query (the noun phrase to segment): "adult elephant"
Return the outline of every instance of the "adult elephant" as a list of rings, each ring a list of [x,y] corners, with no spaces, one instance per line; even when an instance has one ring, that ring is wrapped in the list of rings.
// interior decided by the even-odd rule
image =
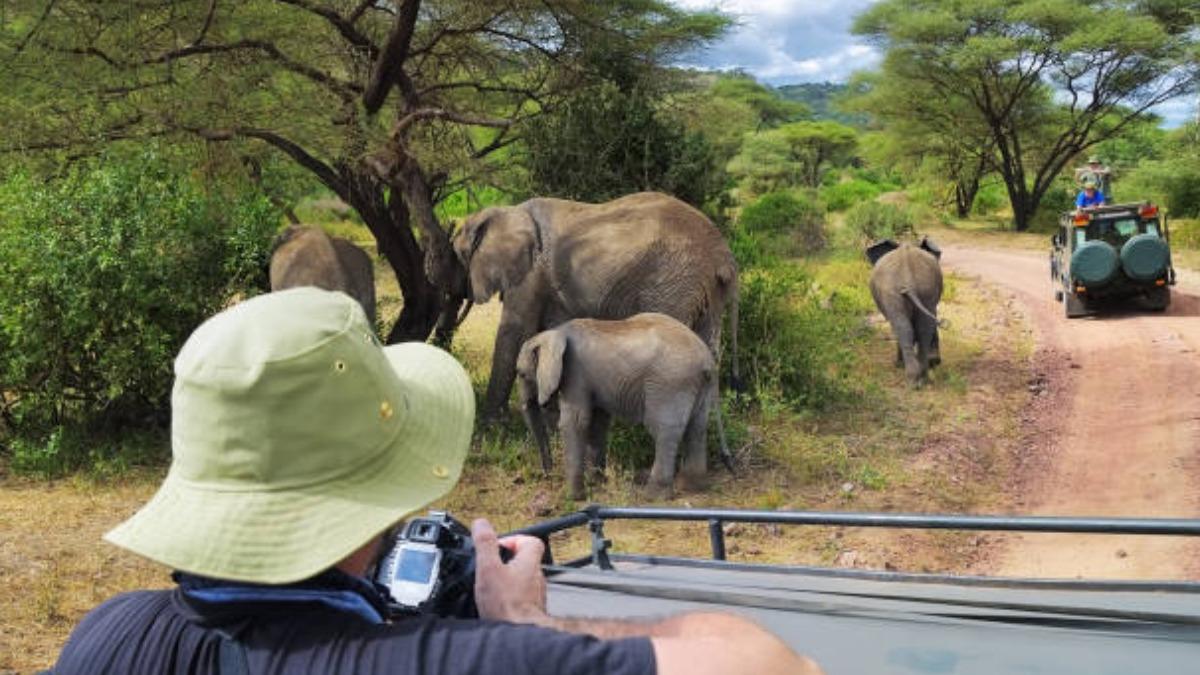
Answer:
[[[331,237],[318,227],[306,226],[289,226],[275,240],[270,263],[270,282],[272,291],[301,286],[313,286],[327,290],[340,291],[359,301],[373,327],[375,323],[376,297],[373,263],[369,255],[362,249],[348,240],[338,237]]]
[[[503,306],[483,412],[485,418],[495,418],[506,403],[515,377],[515,362],[522,343],[536,333],[573,318],[623,319],[647,311],[668,315],[692,329],[717,356],[724,310],[730,307],[733,372],[736,380],[737,270],[732,253],[717,228],[701,212],[675,198],[659,193],[638,193],[600,204],[539,197],[511,207],[491,207],[470,216],[454,238],[454,250],[468,272],[470,299],[478,305],[499,292]]]
[[[873,266],[869,284],[876,305],[890,325],[897,341],[897,366],[903,366],[910,384],[917,387],[926,380],[929,369],[940,364],[939,320],[936,314],[943,288],[943,277],[940,265],[941,250],[929,239],[923,238],[918,245],[887,240],[877,242],[864,251]]]

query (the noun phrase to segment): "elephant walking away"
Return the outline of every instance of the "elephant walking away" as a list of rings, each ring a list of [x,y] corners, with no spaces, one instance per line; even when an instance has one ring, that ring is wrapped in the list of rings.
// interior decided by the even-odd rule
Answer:
[[[564,462],[569,494],[574,500],[584,498],[584,461],[590,461],[594,473],[603,478],[606,462],[606,438],[612,416],[645,425],[655,440],[655,458],[647,487],[654,496],[668,496],[672,493],[678,450],[684,448],[680,479],[689,490],[703,486],[707,470],[706,428],[709,409],[717,403],[717,365],[709,348],[695,333],[671,317],[656,313],[643,313],[624,320],[575,319],[533,337],[523,344],[516,366],[525,419],[538,445],[544,471],[549,471],[552,463],[543,407],[557,395],[560,427],[565,449]]]
[[[873,266],[870,282],[870,289],[876,305],[890,325],[897,342],[897,366],[903,366],[910,384],[916,387],[926,381],[929,369],[940,364],[939,321],[936,314],[943,288],[943,278],[940,266],[940,249],[926,237],[917,245],[906,243],[900,244],[890,239],[875,243],[866,249],[866,254]]]
[[[506,405],[515,375],[516,357],[523,343],[538,332],[573,318],[623,319],[647,311],[668,315],[692,329],[715,357],[718,353],[723,312],[730,308],[733,373],[736,381],[737,269],[731,250],[715,226],[701,212],[670,196],[658,193],[638,193],[599,205],[547,198],[532,199],[516,206],[488,208],[469,217],[454,238],[454,249],[467,271],[471,300],[478,305],[499,292],[503,306],[483,412],[485,418],[495,418]]]
[[[301,286],[313,286],[327,290],[341,291],[358,301],[363,308],[372,326],[375,324],[376,298],[373,263],[369,255],[362,249],[347,239],[331,237],[318,227],[306,226],[288,226],[275,241],[270,263],[270,282],[272,291]]]

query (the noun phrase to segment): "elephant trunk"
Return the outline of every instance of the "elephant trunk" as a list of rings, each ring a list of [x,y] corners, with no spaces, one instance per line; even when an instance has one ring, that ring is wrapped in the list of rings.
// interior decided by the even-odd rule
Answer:
[[[548,476],[552,469],[552,458],[550,450],[549,437],[544,413],[542,408],[539,404],[535,385],[531,385],[522,380],[520,386],[522,397],[522,411],[527,426],[533,436],[538,448],[541,464],[544,474]]]

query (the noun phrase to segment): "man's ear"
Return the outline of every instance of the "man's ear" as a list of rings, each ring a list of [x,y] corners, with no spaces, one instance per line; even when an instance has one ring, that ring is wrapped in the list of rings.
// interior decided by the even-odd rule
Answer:
[[[934,257],[940,259],[941,253],[940,249],[932,240],[927,237],[923,237],[918,247],[936,256]]]
[[[865,249],[866,256],[873,266],[877,264],[878,260],[895,249],[899,248],[899,244],[895,241],[891,239],[886,239],[875,243]]]
[[[544,332],[537,337],[536,374],[539,405],[545,405],[560,387],[563,369],[563,363],[567,341],[565,335],[560,330],[551,330]]]

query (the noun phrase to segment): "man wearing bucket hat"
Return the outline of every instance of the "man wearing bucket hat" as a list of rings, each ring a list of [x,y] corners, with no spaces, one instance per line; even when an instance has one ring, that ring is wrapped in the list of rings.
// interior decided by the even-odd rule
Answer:
[[[378,555],[385,530],[445,494],[457,483],[469,444],[474,412],[473,392],[463,368],[447,353],[419,342],[380,347],[359,305],[342,293],[300,288],[253,298],[213,317],[194,332],[176,358],[172,408],[172,464],[160,489],[143,508],[104,537],[112,543],[175,569],[176,589],[127,593],[108,600],[83,618],[61,653],[54,673],[223,673],[706,673],[739,672],[820,673],[818,668],[756,625],[728,614],[686,614],[655,622],[571,620],[547,616],[539,539],[519,536],[499,542],[486,520],[472,527],[477,550],[476,597],[482,620],[456,620],[422,617],[386,623],[383,598],[363,576]],[[501,544],[514,554],[506,565],[499,558]]]

